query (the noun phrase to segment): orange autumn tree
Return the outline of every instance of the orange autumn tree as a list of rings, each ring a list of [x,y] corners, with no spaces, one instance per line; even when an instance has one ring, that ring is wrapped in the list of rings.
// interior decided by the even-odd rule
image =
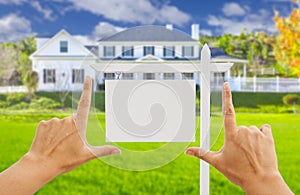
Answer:
[[[279,17],[279,12],[275,10],[275,15],[274,19],[277,28],[279,32],[276,42],[274,45],[274,54],[276,59],[282,70],[286,76],[291,75],[296,75],[300,76],[300,0],[293,0],[294,3],[297,4],[297,7],[293,9],[291,13],[288,17],[284,18],[285,17]]]

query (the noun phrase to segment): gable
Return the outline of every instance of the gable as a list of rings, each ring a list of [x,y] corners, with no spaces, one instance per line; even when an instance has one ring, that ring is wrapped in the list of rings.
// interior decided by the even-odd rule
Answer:
[[[79,57],[87,57],[87,56],[96,58],[97,57],[86,48],[77,40],[70,35],[69,33],[64,30],[62,30],[53,37],[38,50],[35,52],[30,56],[31,58],[46,57],[70,57],[74,56]],[[60,42],[65,40],[68,44],[68,52],[60,52]]]

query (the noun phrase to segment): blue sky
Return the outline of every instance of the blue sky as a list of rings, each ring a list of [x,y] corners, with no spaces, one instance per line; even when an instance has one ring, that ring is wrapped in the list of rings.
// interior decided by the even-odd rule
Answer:
[[[91,44],[102,37],[122,30],[133,26],[151,24],[159,25],[172,24],[176,28],[190,34],[190,28],[191,24],[196,23],[200,24],[200,35],[221,35],[226,33],[239,34],[243,28],[247,28],[249,32],[254,31],[263,30],[269,33],[276,33],[276,29],[273,21],[273,9],[279,10],[281,15],[286,16],[295,5],[289,0],[243,0],[237,1],[229,0],[211,0],[207,1],[199,0],[0,0],[0,42],[11,41],[16,41],[30,35],[43,35],[41,36],[53,35],[63,28],[68,31],[82,42],[86,44]]]

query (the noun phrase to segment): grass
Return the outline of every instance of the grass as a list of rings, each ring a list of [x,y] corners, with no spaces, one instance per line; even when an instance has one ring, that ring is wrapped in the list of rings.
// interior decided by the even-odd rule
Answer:
[[[94,160],[86,164],[67,174],[60,176],[42,188],[37,194],[131,194],[199,194],[199,160],[182,154],[174,161],[160,168],[154,170],[141,172],[127,171],[115,168],[107,165],[99,160]],[[278,154],[279,168],[284,178],[295,194],[300,194],[300,174],[299,176],[300,169],[299,165],[300,161],[299,148],[300,130],[299,115],[283,114],[238,114],[237,118],[239,125],[261,125],[266,122],[270,123],[273,128],[273,134],[275,138],[277,154]],[[20,158],[29,148],[35,133],[35,129],[40,119],[49,119],[55,116],[50,114],[40,115],[28,114],[26,115],[0,115],[0,149],[0,171],[4,170]],[[213,168],[211,168],[211,183],[210,187],[211,194],[244,194],[238,187],[232,184],[222,175]],[[223,143],[223,135],[222,132],[213,148],[215,150],[219,149]],[[217,122],[214,124],[217,128],[222,126]],[[215,121],[220,121],[220,119],[216,117]],[[192,144],[197,146],[200,142]],[[65,116],[60,114],[59,117]],[[101,119],[103,121],[104,115]]]

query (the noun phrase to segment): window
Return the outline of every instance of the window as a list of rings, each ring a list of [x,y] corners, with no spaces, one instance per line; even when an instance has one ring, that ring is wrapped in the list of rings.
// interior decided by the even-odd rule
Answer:
[[[114,80],[115,78],[115,74],[113,73],[104,73],[104,79],[107,80]]]
[[[55,71],[56,73],[55,69],[44,69],[43,72],[44,76],[43,74],[43,83],[55,83],[56,81],[56,76]]]
[[[144,49],[144,56],[149,55],[154,55],[154,46],[145,46]]]
[[[182,53],[183,57],[193,57],[193,52],[194,54],[193,50],[193,46],[183,46],[183,49]]]
[[[83,83],[84,79],[84,69],[73,69],[72,72],[72,83]]]
[[[194,79],[194,77],[193,73],[182,73],[182,79],[188,79],[189,80]]]
[[[167,80],[174,80],[175,76],[175,74],[173,73],[164,73],[164,79]]]
[[[134,55],[134,53],[133,46],[123,46],[122,49],[122,56],[125,57],[133,57]]]
[[[68,41],[60,41],[60,52],[63,53],[67,53],[68,51]]]
[[[164,57],[174,57],[174,47],[172,46],[165,46],[163,51]]]
[[[154,80],[155,78],[155,74],[153,73],[144,73],[144,79],[147,80]]]
[[[105,57],[114,57],[115,55],[115,47],[113,46],[104,46],[103,55]]]
[[[122,79],[125,80],[132,80],[133,78],[133,73],[123,73],[122,75]]]

